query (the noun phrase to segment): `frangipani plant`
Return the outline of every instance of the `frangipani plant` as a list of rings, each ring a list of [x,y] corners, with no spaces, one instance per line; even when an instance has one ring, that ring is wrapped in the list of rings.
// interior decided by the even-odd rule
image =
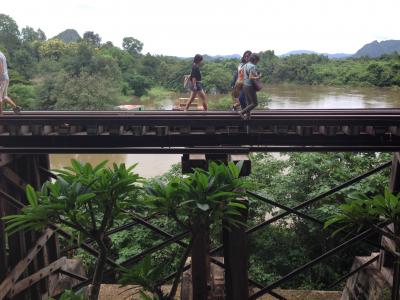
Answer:
[[[136,165],[126,168],[125,164],[113,164],[113,168],[108,168],[105,161],[94,167],[90,164],[72,160],[70,166],[60,170],[54,170],[57,176],[55,180],[45,182],[40,191],[35,191],[29,184],[26,188],[26,194],[29,204],[23,208],[20,214],[5,216],[7,234],[12,234],[18,231],[30,229],[37,230],[43,229],[50,223],[58,224],[77,232],[83,237],[88,237],[94,240],[98,247],[99,255],[97,259],[90,292],[90,299],[97,299],[99,292],[107,256],[109,251],[106,238],[106,232],[112,228],[115,221],[124,215],[126,210],[135,205],[138,189],[142,188],[138,184],[141,180],[140,176],[132,171]]]

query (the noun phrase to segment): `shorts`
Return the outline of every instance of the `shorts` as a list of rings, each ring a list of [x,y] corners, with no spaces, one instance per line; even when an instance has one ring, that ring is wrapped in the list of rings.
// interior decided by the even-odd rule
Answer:
[[[6,97],[7,99],[7,91],[9,83],[9,80],[2,80],[4,81],[0,81],[0,102],[2,102]]]

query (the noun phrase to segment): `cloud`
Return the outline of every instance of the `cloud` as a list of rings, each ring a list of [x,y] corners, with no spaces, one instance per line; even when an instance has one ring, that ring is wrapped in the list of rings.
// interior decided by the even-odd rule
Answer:
[[[112,1],[76,0],[62,1],[40,0],[32,1],[15,0],[2,3],[2,11],[16,20],[20,27],[29,26],[43,29],[47,36],[51,37],[68,28],[74,28],[81,34],[89,30],[98,33],[104,42],[109,40],[120,47],[124,36],[132,36],[144,42],[144,52],[183,56],[191,56],[195,53],[222,54],[239,53],[248,48],[256,51],[272,49],[279,53],[297,49],[306,49],[322,52],[344,52],[353,53],[366,43],[376,39],[400,39],[399,25],[397,13],[400,9],[400,0],[363,0],[337,0],[333,1],[307,0],[298,1],[292,0],[252,0],[246,8],[243,1],[233,0],[204,0],[200,2],[192,2],[184,0],[153,0],[139,1],[117,0]]]

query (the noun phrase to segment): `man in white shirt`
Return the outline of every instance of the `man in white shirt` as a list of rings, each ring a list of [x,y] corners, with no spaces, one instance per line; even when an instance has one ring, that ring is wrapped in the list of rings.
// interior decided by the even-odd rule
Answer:
[[[5,56],[0,50],[0,114],[2,114],[3,110],[3,101],[7,102],[8,104],[12,106],[12,108],[15,113],[19,113],[21,111],[21,107],[16,105],[14,101],[7,95],[7,91],[9,83],[9,78],[8,74],[7,61]]]

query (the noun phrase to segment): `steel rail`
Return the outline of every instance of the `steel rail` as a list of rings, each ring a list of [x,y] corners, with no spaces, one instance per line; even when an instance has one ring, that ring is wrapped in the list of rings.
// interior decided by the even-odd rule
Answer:
[[[390,161],[379,166],[367,172],[353,178],[333,188],[328,191],[321,194],[309,200],[307,200],[290,209],[297,211],[306,207],[349,186],[362,180],[366,178],[391,166],[392,162]],[[246,232],[247,234],[251,234],[270,224],[271,224],[291,214],[293,212],[285,211],[261,223],[250,228]],[[218,246],[210,251],[210,254],[214,254],[223,249],[223,246]]]
[[[11,116],[35,115],[102,115],[141,115],[156,114],[160,115],[164,114],[175,115],[194,115],[205,114],[214,115],[218,114],[229,115],[236,115],[239,113],[225,110],[210,110],[205,112],[203,111],[192,111],[162,110],[125,111],[118,110],[98,111],[81,111],[69,110],[62,111],[58,110],[50,111],[35,111],[22,111],[20,114],[16,115],[13,112],[7,111],[2,112],[4,116]],[[349,109],[345,108],[321,109],[299,109],[273,109],[261,110],[257,109],[252,111],[252,115],[273,114],[296,114],[294,115],[303,114],[315,113],[332,114],[352,114],[356,113],[369,114],[400,114],[400,108],[353,108]]]
[[[257,299],[271,290],[277,287],[282,283],[294,277],[298,274],[305,270],[310,268],[324,259],[333,255],[349,247],[365,238],[372,233],[372,229],[368,229],[356,236],[328,251],[316,258],[301,266],[289,273],[284,276],[280,279],[271,284],[250,296],[249,298],[250,300]]]
[[[344,280],[348,278],[362,270],[371,264],[378,260],[380,255],[378,254],[373,258],[369,260],[365,263],[358,267],[357,268],[341,277],[333,283],[328,286],[328,289],[330,289],[334,287],[339,283]]]
[[[225,119],[241,120],[240,116],[237,112],[217,111],[209,111],[205,112],[201,111],[186,112],[164,111],[149,111],[127,112],[103,111],[66,111],[62,112],[58,111],[52,111],[50,112],[36,112],[16,114],[4,113],[0,119],[0,124],[6,121],[29,120],[78,120],[102,118],[108,120],[115,119],[113,120],[123,119],[127,120],[134,119],[148,119],[152,117],[156,119]],[[391,118],[400,116],[400,109],[374,110],[353,109],[351,110],[328,110],[278,110],[252,111],[252,118],[256,119],[275,118],[289,118],[294,119],[326,117],[337,119],[342,118]]]
[[[396,152],[400,150],[400,146],[392,146],[388,145],[376,146],[356,146],[358,145],[341,146],[329,145],[325,146],[315,145],[303,146],[299,145],[277,146],[249,146],[237,147],[227,146],[205,147],[126,147],[122,146],[118,147],[108,147],[104,146],[94,147],[65,147],[57,146],[35,147],[28,146],[20,147],[5,147],[0,145],[0,153],[29,154],[64,154],[71,153],[75,154],[80,153],[94,154],[96,153],[119,154],[121,153],[136,154],[202,154],[206,153],[213,154],[246,154],[252,152],[350,152]]]
[[[294,214],[303,219],[308,220],[323,227],[325,223],[326,222],[324,222],[309,215],[301,212],[285,205],[279,203],[271,200],[258,194],[254,193],[250,191],[246,191],[247,194],[255,198],[256,199],[268,204],[279,208],[283,210],[292,214]],[[385,248],[384,247],[369,240],[365,240],[364,242],[381,250],[385,250]],[[357,235],[356,234],[352,232],[344,231],[343,230],[339,233],[347,235],[353,236]],[[333,224],[331,226],[326,229],[333,231],[339,228]]]
[[[321,194],[309,200],[307,200],[299,204],[292,208],[294,210],[299,210],[308,206],[347,187],[368,177],[378,172],[391,166],[392,162],[390,161],[379,166],[362,174],[351,179]],[[276,221],[285,217],[291,214],[291,212],[285,211],[271,218],[266,221],[251,228],[247,230],[247,233],[250,234],[255,232],[261,228]]]

